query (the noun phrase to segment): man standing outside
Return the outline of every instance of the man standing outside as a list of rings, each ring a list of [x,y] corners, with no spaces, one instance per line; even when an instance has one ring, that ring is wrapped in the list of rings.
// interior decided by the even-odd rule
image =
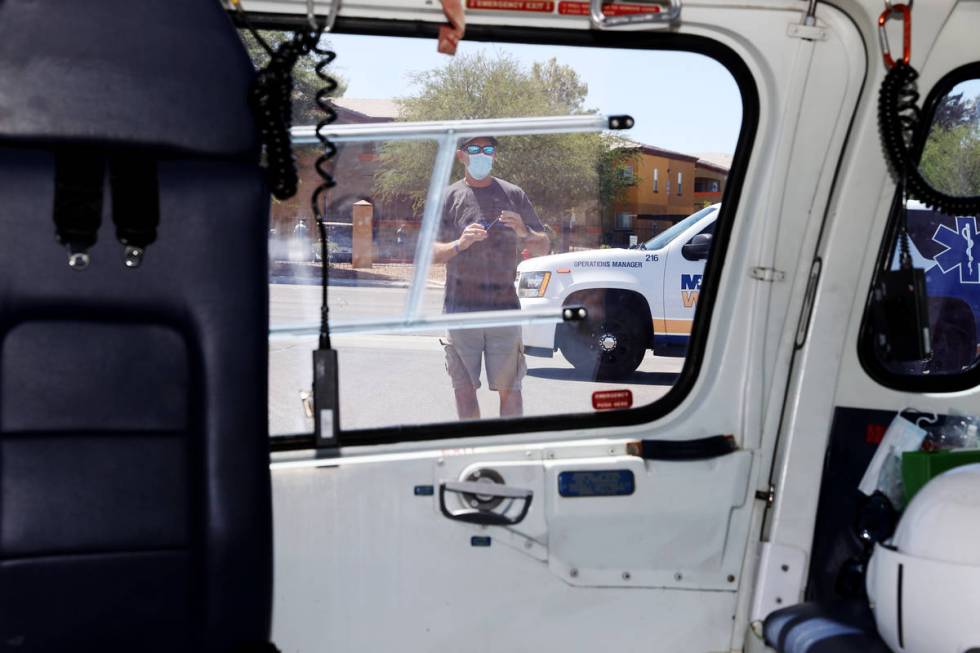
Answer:
[[[497,153],[497,140],[491,137],[476,137],[463,142],[455,154],[465,169],[465,176],[447,189],[439,231],[432,262],[448,264],[444,313],[496,310],[518,310],[520,306],[514,283],[520,250],[525,249],[533,256],[549,253],[550,241],[527,195],[516,185],[490,175]],[[479,329],[450,329],[446,346],[446,364],[454,390],[458,414],[461,419],[476,419],[481,417],[476,391],[480,386],[481,363],[485,360],[489,388],[499,393],[501,417],[523,415],[521,383],[526,372],[520,326]]]

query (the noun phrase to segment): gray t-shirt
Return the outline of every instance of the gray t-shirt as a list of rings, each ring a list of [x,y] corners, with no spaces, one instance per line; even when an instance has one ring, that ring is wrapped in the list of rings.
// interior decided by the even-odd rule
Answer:
[[[438,238],[439,242],[450,242],[458,238],[469,224],[479,223],[489,230],[487,239],[475,243],[448,261],[444,311],[448,313],[489,310],[514,309],[520,306],[514,284],[519,257],[520,240],[515,232],[501,222],[494,224],[503,209],[517,212],[530,230],[542,233],[544,229],[529,199],[520,187],[493,177],[491,184],[482,188],[471,187],[462,179],[448,188],[443,208]]]

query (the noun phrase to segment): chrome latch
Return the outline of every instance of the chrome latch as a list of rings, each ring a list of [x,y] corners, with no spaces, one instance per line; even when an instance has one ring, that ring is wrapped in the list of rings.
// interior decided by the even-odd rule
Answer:
[[[785,280],[785,272],[774,268],[758,266],[750,269],[750,276],[754,279],[766,282],[780,282]]]
[[[812,25],[792,23],[788,25],[787,34],[790,38],[796,38],[804,40],[817,41],[825,41],[829,39],[829,34],[827,28]]]
[[[769,485],[768,490],[759,490],[755,492],[755,498],[761,501],[765,501],[767,507],[771,507],[774,502],[775,496],[775,485]]]

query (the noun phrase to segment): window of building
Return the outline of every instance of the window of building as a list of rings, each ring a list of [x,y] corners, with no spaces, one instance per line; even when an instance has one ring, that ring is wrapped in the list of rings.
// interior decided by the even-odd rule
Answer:
[[[682,195],[682,182],[683,178],[682,176],[682,172],[678,172],[677,175],[677,193],[678,195]]]
[[[712,193],[716,193],[720,192],[720,183],[717,179],[701,178],[696,178],[694,184],[694,192],[699,193],[705,192]]]
[[[949,215],[931,209],[915,199],[903,204],[899,196],[894,203],[890,229],[880,260],[862,330],[861,359],[867,370],[884,384],[901,389],[923,391],[954,391],[980,384],[980,223],[977,215]],[[925,104],[933,110],[929,121],[924,114],[919,170],[928,183],[941,192],[958,197],[980,196],[980,125],[980,64],[975,64],[971,78],[942,79]],[[914,277],[920,277],[924,296],[917,294],[924,310],[916,320],[911,295],[896,290],[911,285],[900,280]],[[900,312],[901,319],[888,318]]]
[[[691,299],[705,263],[684,261],[684,271],[652,267],[654,252],[628,248],[630,232],[638,228],[636,176],[644,153],[624,162],[621,139],[676,151],[683,146],[653,128],[665,119],[657,103],[639,102],[627,108],[638,125],[625,135],[600,129],[580,133],[507,135],[470,142],[473,151],[458,148],[440,206],[429,213],[437,223],[433,258],[418,260],[437,145],[434,141],[339,142],[331,164],[337,182],[326,198],[327,247],[320,246],[307,194],[320,183],[313,165],[321,153],[310,128],[319,118],[312,106],[295,109],[294,123],[305,136],[294,141],[301,191],[294,199],[272,203],[270,241],[270,433],[285,443],[309,438],[313,424],[303,400],[311,388],[311,353],[316,347],[321,293],[318,282],[323,264],[328,266],[332,342],[340,357],[340,424],[344,443],[363,443],[457,435],[461,419],[474,435],[536,429],[574,415],[578,425],[600,424],[609,417],[592,405],[594,391],[628,388],[636,421],[647,420],[666,395],[686,392],[697,376],[697,359],[685,359],[698,302]],[[463,40],[455,58],[434,58],[430,39],[333,33],[324,36],[336,53],[343,93],[331,100],[339,117],[335,127],[408,121],[460,120],[474,115],[511,117],[604,112],[629,101],[631,78],[624,73],[619,83],[625,98],[589,90],[616,88],[605,76],[601,85],[589,77],[601,71],[662,67],[665,51],[624,47],[644,41],[626,34],[618,48]],[[727,130],[709,149],[733,154],[743,125],[741,89],[753,86],[737,59],[722,64],[699,53],[686,53],[706,75],[696,82],[680,72],[661,81],[673,98],[694,103],[706,85],[721,99],[711,106]],[[679,247],[729,213],[715,210],[684,223],[670,247]],[[461,96],[452,87],[459,74],[494,69],[494,84]],[[586,305],[590,317],[581,323],[560,321],[563,306]],[[382,81],[373,74],[363,52],[377,53],[392,68]],[[313,99],[315,76],[297,75],[297,96]],[[669,301],[671,333],[652,333],[653,320],[664,317],[664,303]],[[694,214],[701,207],[674,204],[670,216]],[[665,274],[687,279],[685,289],[667,287]],[[504,321],[490,331],[470,313]],[[424,289],[413,294],[414,277],[424,267]],[[418,299],[412,321],[405,320],[406,306]],[[265,63],[261,48],[251,47],[257,63]],[[698,131],[698,121],[671,129]],[[659,169],[653,168],[653,190],[659,192]],[[269,33],[269,41],[281,42],[286,33]],[[725,65],[742,70],[738,82]],[[597,65],[581,66],[583,52]],[[480,237],[462,234],[476,224]],[[669,195],[672,174],[666,171],[665,190]]]
[[[616,215],[616,230],[632,230],[634,224],[635,214],[627,213],[623,212]]]
[[[620,166],[619,173],[622,181],[626,184],[632,184],[635,180],[635,172],[633,163],[625,163]]]

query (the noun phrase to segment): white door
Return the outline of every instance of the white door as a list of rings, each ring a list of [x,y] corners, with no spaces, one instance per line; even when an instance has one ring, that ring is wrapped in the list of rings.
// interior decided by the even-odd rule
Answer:
[[[342,434],[342,450],[319,457],[301,447],[311,442],[303,433],[274,445],[275,577],[274,641],[285,651],[529,651],[574,650],[720,651],[740,647],[745,639],[759,528],[766,505],[755,494],[765,487],[793,343],[782,337],[784,323],[796,321],[822,214],[866,72],[864,46],[851,18],[831,6],[819,5],[817,32],[787,30],[802,21],[801,3],[725,3],[684,6],[677,32],[595,33],[580,3],[471,3],[467,15],[470,32],[476,39],[531,40],[546,50],[577,42],[586,54],[567,60],[585,74],[593,60],[609,52],[666,54],[656,63],[691,79],[716,57],[729,69],[737,87],[739,139],[713,246],[724,250],[711,271],[698,262],[675,261],[677,305],[667,315],[683,321],[697,308],[704,312],[681,370],[642,369],[629,379],[598,382],[580,378],[561,361],[528,359],[523,394],[525,418],[456,422],[443,364],[427,364],[443,354],[437,332],[339,337],[341,415],[367,410],[367,425]],[[406,53],[415,20],[439,22],[438,12],[392,1],[342,5],[336,34],[329,35],[341,62],[390,50],[353,32],[389,33]],[[331,288],[332,317],[357,309],[373,315],[408,292],[403,286],[376,287],[377,277],[395,268],[378,264]],[[289,411],[302,406],[293,393],[309,385],[309,341],[276,341],[271,345],[272,391]],[[646,62],[630,70],[636,82],[622,84],[633,101],[604,111],[627,113],[642,105],[668,112],[672,95],[655,91],[659,68]],[[316,317],[317,288],[273,287],[273,316],[286,320],[297,305]],[[555,145],[522,151],[528,162],[558,180],[574,163]],[[595,392],[631,390],[632,408],[594,409]],[[781,285],[751,280],[748,270],[761,265],[785,270]],[[478,397],[484,415],[496,416],[497,399],[484,378]],[[699,292],[697,274],[711,275],[711,297],[702,292],[684,308],[681,292]],[[479,85],[484,78],[457,78],[451,65],[424,83],[452,80]],[[438,315],[442,294],[439,279],[431,279],[424,293]],[[523,150],[501,140],[495,171]],[[276,367],[290,361],[307,375],[283,382]],[[371,87],[351,77],[347,98],[370,97]],[[505,64],[533,75],[518,56],[539,56],[521,49]],[[505,65],[490,52],[484,76],[495,77]],[[300,11],[270,0],[253,6],[266,11]],[[700,130],[710,117],[683,108]],[[677,124],[648,138],[664,145]],[[598,90],[609,70],[598,69],[589,88]],[[599,247],[602,224],[586,222],[582,230],[594,229]],[[697,51],[689,61],[670,58],[689,49]],[[349,111],[381,110],[349,101]],[[545,55],[538,80],[550,79]],[[434,38],[422,41],[435,58]],[[483,494],[465,483],[486,483]],[[544,207],[543,190],[531,200]],[[651,42],[669,52],[644,49]]]

